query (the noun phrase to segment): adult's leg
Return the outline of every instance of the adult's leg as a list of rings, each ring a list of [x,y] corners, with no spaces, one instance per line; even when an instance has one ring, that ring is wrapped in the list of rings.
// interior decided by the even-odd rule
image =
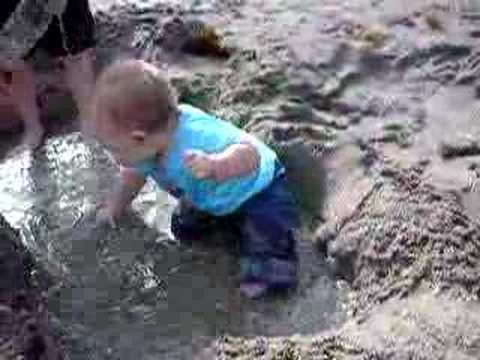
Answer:
[[[16,132],[20,130],[22,125],[22,119],[19,114],[18,109],[12,101],[11,97],[8,97],[8,99],[3,99],[1,94],[0,97],[0,132],[5,132],[9,133],[12,132]]]
[[[71,92],[79,111],[79,118],[81,122],[82,131],[83,130],[88,133],[89,128],[88,124],[91,115],[90,106],[90,101],[95,81],[94,64],[94,56],[92,48],[75,55],[67,57],[64,61],[64,71],[65,83]]]
[[[87,0],[69,0],[65,11],[62,17],[62,32],[64,43],[68,49],[69,55],[64,59],[65,81],[73,96],[79,110],[79,118],[81,122],[81,127],[88,132],[88,122],[90,119],[90,111],[89,106],[95,80],[94,60],[95,32],[95,22]]]
[[[19,129],[22,122],[22,120],[17,108],[11,95],[10,85],[11,81],[11,73],[7,71],[0,71],[0,131],[10,131],[14,130]]]
[[[36,77],[32,68],[27,62],[22,61],[22,63],[12,71],[12,74],[10,88],[12,98],[24,123],[24,135],[23,144],[33,149],[37,148],[42,144],[45,132],[43,126],[40,121],[40,114],[36,99]]]
[[[71,92],[79,111],[79,117],[82,122],[81,129],[88,128],[84,123],[90,116],[89,105],[95,79],[94,60],[94,53],[93,49],[95,45],[94,30],[95,26],[93,16],[90,10],[88,0],[68,0],[66,8],[60,19],[55,18],[43,38],[37,43],[37,47],[45,50],[53,57],[57,59],[59,64],[63,69],[64,82],[70,92]]]

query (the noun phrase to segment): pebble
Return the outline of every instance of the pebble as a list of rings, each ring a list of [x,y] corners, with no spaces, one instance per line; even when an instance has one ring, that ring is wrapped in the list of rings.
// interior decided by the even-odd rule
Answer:
[[[470,36],[474,38],[480,38],[480,30],[476,29],[477,30],[473,30],[470,32]]]
[[[440,153],[443,158],[452,158],[470,156],[480,155],[480,145],[477,140],[471,139],[460,139],[453,142],[443,142],[440,146]]]

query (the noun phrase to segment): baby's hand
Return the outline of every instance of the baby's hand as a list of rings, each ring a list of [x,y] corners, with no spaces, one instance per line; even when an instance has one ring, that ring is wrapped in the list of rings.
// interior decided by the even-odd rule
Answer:
[[[188,150],[184,155],[183,161],[185,166],[190,169],[194,177],[201,179],[205,179],[213,177],[214,173],[214,161],[211,155],[199,150]]]

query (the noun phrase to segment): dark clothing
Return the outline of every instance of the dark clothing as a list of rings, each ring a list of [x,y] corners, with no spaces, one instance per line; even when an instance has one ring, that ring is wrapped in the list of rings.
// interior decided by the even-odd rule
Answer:
[[[37,44],[33,51],[39,48],[46,50],[52,57],[60,57],[69,54],[74,55],[95,46],[94,27],[94,19],[89,7],[88,0],[69,0],[65,11],[61,17],[65,34],[62,34],[62,30],[58,17],[54,17],[53,21],[50,25],[47,31]]]
[[[31,56],[37,49],[43,49],[53,57],[60,57],[69,54],[73,55],[95,46],[94,29],[94,19],[89,7],[88,0],[69,0],[61,17],[63,29],[57,16],[54,16],[47,30],[36,44],[32,50],[28,53],[27,58]],[[20,0],[2,0],[0,7],[0,21],[1,27],[6,22],[19,4]]]
[[[3,27],[3,25],[14,11],[16,7],[19,2],[19,0],[2,0],[0,7],[0,23]]]
[[[279,174],[270,186],[244,203],[238,211],[231,215],[215,217],[190,208],[180,207],[172,218],[172,232],[179,239],[188,239],[195,241],[202,233],[206,232],[214,226],[219,226],[239,235],[240,275],[240,282],[258,282],[266,284],[270,288],[290,288],[296,283],[297,267],[298,263],[294,233],[294,229],[299,226],[299,218],[293,195],[289,192],[286,179],[284,174]]]

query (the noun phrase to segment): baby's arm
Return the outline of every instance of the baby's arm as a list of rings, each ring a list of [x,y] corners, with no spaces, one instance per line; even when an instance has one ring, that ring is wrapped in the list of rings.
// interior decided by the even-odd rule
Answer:
[[[238,143],[230,146],[221,153],[213,155],[213,178],[217,181],[224,181],[233,177],[237,177],[249,174],[257,169],[259,160],[257,152],[253,145],[246,143]]]
[[[246,142],[231,145],[222,152],[215,154],[208,154],[197,151],[189,151],[185,156],[185,165],[190,168],[195,177],[206,179],[206,178],[213,179],[219,182],[227,180],[234,177],[244,176],[256,170],[259,162],[258,154],[254,146]]]
[[[106,204],[107,210],[112,218],[119,216],[124,210],[134,199],[145,184],[145,178],[132,169],[124,167],[121,167],[120,172],[120,179]]]

